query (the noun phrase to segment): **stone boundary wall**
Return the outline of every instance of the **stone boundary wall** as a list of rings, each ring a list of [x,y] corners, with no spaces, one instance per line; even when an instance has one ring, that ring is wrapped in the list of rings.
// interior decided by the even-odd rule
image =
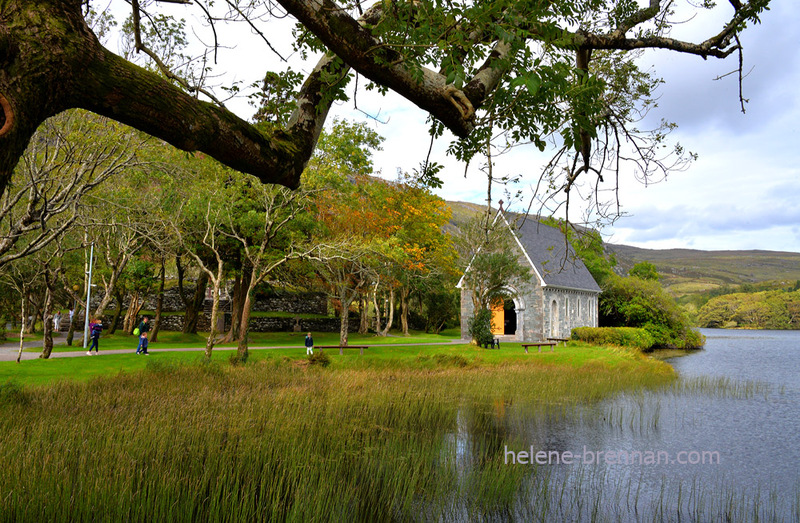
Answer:
[[[290,294],[289,293],[258,299],[253,304],[253,311],[262,312],[278,311],[299,314],[317,314],[326,315],[328,311],[328,297],[323,293],[312,293]],[[165,289],[162,312],[184,312],[184,306],[177,287]],[[145,298],[143,310],[155,311],[157,306],[157,296],[153,294]],[[91,298],[92,308],[96,308],[102,297],[99,292]],[[193,296],[195,288],[191,286],[185,286],[185,292],[188,297]],[[112,301],[106,310],[112,311],[116,309],[116,301]],[[127,296],[123,303],[124,308],[128,308],[129,300]],[[229,307],[228,302],[224,300],[223,307]],[[206,304],[210,306],[211,300],[207,299]]]
[[[317,314],[326,315],[328,312],[328,299],[325,294],[317,293],[306,293],[308,294],[288,295],[257,299],[253,306],[253,311],[263,312],[278,311],[299,314]]]
[[[265,318],[261,317],[250,319],[250,332],[294,332],[295,318]],[[312,319],[299,319],[299,332],[338,332],[340,327],[340,318],[312,318]],[[184,319],[183,315],[169,315],[162,316],[160,330],[165,331],[182,331]],[[201,316],[198,327],[200,331],[208,331],[210,328],[209,317]],[[357,332],[360,322],[358,318],[350,318],[350,332]],[[225,314],[225,331],[230,329],[230,314]]]

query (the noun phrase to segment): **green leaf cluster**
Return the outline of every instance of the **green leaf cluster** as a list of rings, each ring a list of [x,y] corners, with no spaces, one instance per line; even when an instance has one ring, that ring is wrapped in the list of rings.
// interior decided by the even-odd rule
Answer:
[[[656,267],[653,263],[645,261],[636,263],[629,271],[629,275],[645,280],[652,280],[659,281],[660,276]]]
[[[645,328],[625,327],[580,327],[572,329],[571,339],[597,345],[610,345],[636,348],[644,351],[652,349],[655,343],[655,339],[649,330]]]
[[[613,276],[604,283],[604,289],[600,296],[600,324],[607,326],[644,328],[654,337],[654,348],[696,348],[702,346],[704,342],[702,335],[691,327],[689,320],[671,297],[656,280],[646,280],[636,277],[625,277]]]
[[[468,331],[473,340],[480,346],[484,346],[492,342],[494,336],[492,333],[491,324],[492,312],[487,309],[479,309],[476,313],[468,322]]]

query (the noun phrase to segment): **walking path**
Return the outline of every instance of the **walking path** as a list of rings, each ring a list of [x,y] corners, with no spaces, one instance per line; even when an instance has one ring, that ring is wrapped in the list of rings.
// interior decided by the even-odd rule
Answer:
[[[19,349],[19,341],[13,341],[0,344],[0,361],[16,361]],[[82,348],[82,338],[76,336],[73,343],[75,350],[66,352],[52,352],[50,358],[77,357],[86,356],[86,350]],[[374,346],[386,347],[409,346],[418,345],[422,346],[463,344],[464,340],[456,339],[445,342],[376,344]],[[157,344],[150,347],[150,352],[171,351],[204,351],[206,347],[166,348],[159,350]],[[99,355],[114,354],[135,354],[135,347],[133,346],[129,349],[119,349],[103,350],[101,344]],[[251,346],[248,350],[277,349],[306,349],[302,346],[296,345],[282,346]],[[39,358],[41,351],[22,351],[21,360],[33,360]],[[23,343],[24,349],[37,348],[41,349],[43,340],[37,340]],[[64,333],[59,333],[54,339],[54,346],[65,346]],[[237,347],[215,347],[215,350],[235,350]]]

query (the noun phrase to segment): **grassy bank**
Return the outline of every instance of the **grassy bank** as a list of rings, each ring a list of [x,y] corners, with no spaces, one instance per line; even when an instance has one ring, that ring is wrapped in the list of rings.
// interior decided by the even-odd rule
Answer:
[[[675,379],[670,366],[629,352],[574,345],[556,352],[525,355],[517,345],[493,352],[466,346],[378,347],[367,356],[331,354],[328,368],[308,364],[299,349],[256,351],[246,366],[228,366],[222,350],[211,364],[196,363],[197,353],[164,352],[147,358],[127,355],[26,362],[17,368],[63,365],[104,366],[104,376],[85,382],[61,381],[50,385],[26,386],[6,383],[0,391],[0,427],[5,439],[0,451],[0,518],[4,520],[141,520],[365,520],[450,519],[500,516],[509,509],[523,482],[524,468],[504,466],[502,449],[505,442],[514,442],[520,412],[545,416],[628,389],[661,385]]]
[[[631,365],[635,361],[644,374],[652,370],[645,358],[632,351],[608,349],[575,342],[551,352],[525,354],[520,344],[504,344],[501,350],[487,350],[464,344],[450,345],[424,345],[392,346],[388,342],[399,343],[397,338],[371,338],[375,340],[385,340],[384,344],[371,345],[362,357],[357,350],[347,350],[340,356],[335,348],[324,351],[331,361],[330,370],[431,370],[446,366],[462,368],[487,367],[500,365],[523,364],[533,367],[562,368],[564,372],[579,367],[603,366],[614,369]],[[130,344],[119,344],[130,353],[124,354],[108,354],[109,347],[103,347],[98,356],[59,357],[46,360],[27,360],[19,364],[12,362],[0,362],[0,384],[11,380],[18,384],[40,386],[62,381],[88,381],[95,378],[142,371],[152,360],[162,365],[200,365],[204,359],[202,352],[176,350],[180,347],[199,347],[195,344],[175,341],[163,344],[151,344],[149,356],[136,355]],[[254,349],[250,351],[249,363],[295,360],[305,362],[305,347],[289,348]],[[230,346],[215,348],[212,361],[225,365],[236,350]],[[282,346],[280,342],[273,339],[274,345]]]

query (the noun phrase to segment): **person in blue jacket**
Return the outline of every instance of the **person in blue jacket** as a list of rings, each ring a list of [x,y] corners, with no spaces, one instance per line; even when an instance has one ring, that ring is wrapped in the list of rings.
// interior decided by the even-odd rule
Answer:
[[[313,355],[313,344],[314,346],[313,338],[310,332],[308,332],[306,337],[305,340],[305,344],[307,351],[307,355]]]
[[[95,349],[95,354],[99,354],[99,339],[103,328],[102,323],[100,320],[95,319],[90,322],[89,327],[90,336],[92,341],[88,351],[87,350],[87,355],[92,355],[92,349]]]
[[[142,354],[149,355],[148,350],[149,337],[149,333],[151,326],[148,316],[144,316],[142,320],[138,326],[139,332],[139,343],[135,354]]]

